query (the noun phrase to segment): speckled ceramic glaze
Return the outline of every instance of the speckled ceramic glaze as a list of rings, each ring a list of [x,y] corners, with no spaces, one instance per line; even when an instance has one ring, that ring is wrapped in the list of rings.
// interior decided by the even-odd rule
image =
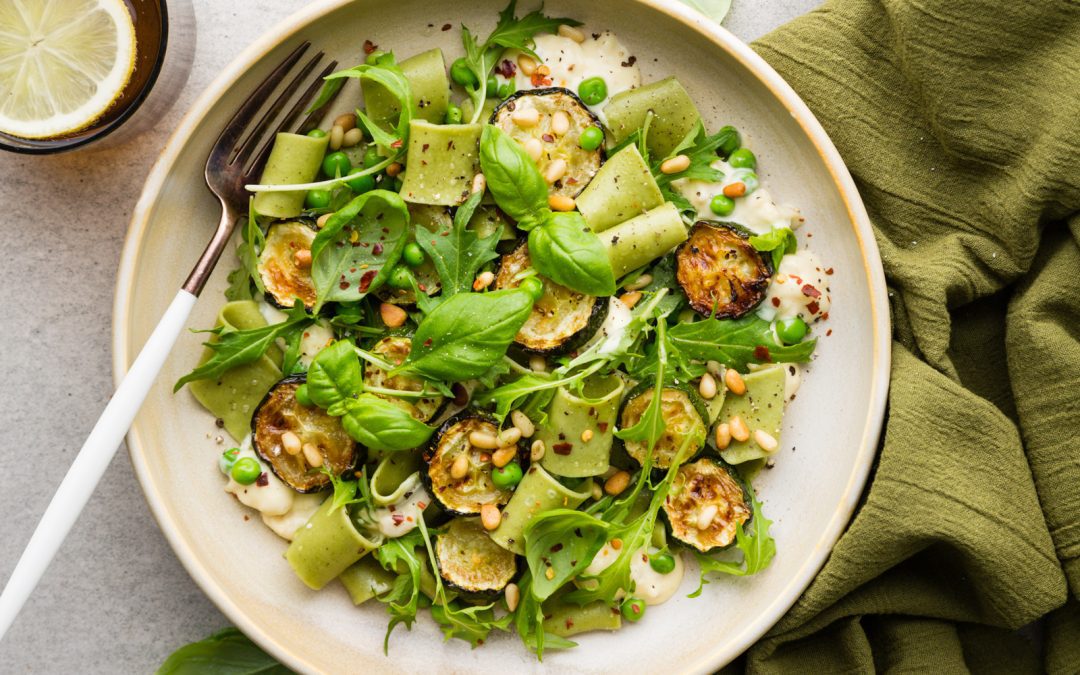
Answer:
[[[881,265],[865,211],[843,162],[810,112],[773,70],[728,32],[673,0],[596,0],[587,4],[552,0],[548,13],[578,17],[590,28],[611,28],[636,55],[646,82],[675,73],[691,93],[711,130],[728,123],[739,127],[759,159],[759,173],[777,199],[800,206],[807,220],[799,239],[807,237],[824,262],[833,267],[831,319],[816,329],[820,344],[795,402],[789,406],[775,467],[754,481],[774,526],[778,554],[770,569],[750,579],[722,579],[706,587],[702,599],[685,599],[698,582],[692,568],[674,600],[650,609],[646,620],[617,632],[580,635],[577,649],[548,653],[541,666],[513,634],[496,635],[479,650],[458,641],[446,644],[430,618],[422,617],[409,633],[400,627],[391,640],[389,657],[381,649],[388,616],[377,602],[356,609],[340,586],[314,593],[300,583],[282,557],[286,545],[226,493],[215,462],[221,430],[185,389],[174,396],[171,385],[197,361],[203,335],[183,335],[128,436],[132,460],[155,515],[181,561],[206,593],[238,627],[287,665],[302,672],[591,672],[710,672],[737,656],[779,619],[817,573],[850,518],[869,471],[883,417],[889,369],[888,313]],[[296,44],[307,38],[346,65],[358,61],[365,38],[404,57],[439,45],[450,60],[462,53],[457,25],[464,23],[482,35],[489,31],[504,0],[453,3],[424,0],[326,1],[313,3],[250,47],[218,77],[183,120],[149,177],[133,219],[119,273],[115,308],[114,369],[118,379],[152,330],[217,223],[220,207],[202,183],[203,164],[217,133],[246,94]],[[196,307],[191,326],[212,325],[233,260],[225,257]]]

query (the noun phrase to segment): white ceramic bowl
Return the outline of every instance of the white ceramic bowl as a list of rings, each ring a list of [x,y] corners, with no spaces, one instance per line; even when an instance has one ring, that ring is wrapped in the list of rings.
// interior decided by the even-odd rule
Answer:
[[[455,640],[447,645],[429,617],[421,618],[410,634],[399,627],[385,657],[381,646],[388,616],[378,602],[355,609],[340,586],[313,593],[301,584],[281,557],[286,545],[226,494],[214,460],[221,447],[211,438],[222,433],[186,390],[173,396],[171,385],[197,361],[202,335],[183,335],[128,436],[131,457],[154,514],[183,564],[205,592],[239,628],[288,666],[306,672],[422,671],[427,672],[711,672],[740,654],[781,617],[815,576],[850,518],[869,471],[882,422],[889,370],[888,312],[881,264],[865,211],[841,158],[805,105],[769,66],[728,32],[673,0],[597,0],[587,3],[552,0],[548,13],[575,16],[594,28],[612,28],[636,55],[646,82],[674,73],[687,86],[711,129],[732,123],[744,133],[760,160],[762,177],[774,195],[803,209],[814,250],[833,268],[831,317],[816,333],[823,338],[796,401],[789,408],[775,467],[754,481],[774,526],[778,554],[770,569],[750,579],[719,579],[697,600],[682,598],[696,587],[696,574],[688,574],[678,597],[649,611],[647,619],[616,632],[580,636],[578,649],[548,653],[542,667],[514,635],[497,635],[479,650]],[[487,35],[504,0],[456,3],[421,0],[326,0],[309,5],[248,48],[216,79],[183,120],[150,175],[136,209],[120,267],[115,305],[114,372],[120,379],[202,249],[219,216],[219,207],[201,180],[207,152],[223,124],[254,85],[301,40],[308,39],[346,65],[359,60],[364,38],[407,56],[436,45],[451,59],[460,54],[459,23]],[[227,253],[195,310],[192,326],[209,327],[221,303],[226,274],[235,265]]]

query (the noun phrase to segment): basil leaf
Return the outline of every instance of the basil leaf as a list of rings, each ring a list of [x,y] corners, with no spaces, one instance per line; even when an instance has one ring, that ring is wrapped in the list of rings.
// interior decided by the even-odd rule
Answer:
[[[307,375],[308,394],[312,401],[321,408],[327,409],[340,401],[348,399],[360,393],[363,389],[362,372],[358,358],[352,344],[346,340],[339,340],[320,351],[312,362]]]
[[[347,402],[345,413],[341,418],[343,427],[352,438],[372,450],[393,451],[413,450],[427,442],[434,430],[413,417],[408,411],[390,401],[368,393],[362,393],[353,401]]]
[[[201,641],[189,644],[179,649],[169,656],[157,671],[157,675],[254,675],[258,674],[275,675],[288,675],[293,673],[262,650],[236,628],[226,628]]]
[[[532,592],[538,600],[544,600],[584,570],[607,541],[611,525],[590,514],[570,509],[554,509],[536,515],[528,522],[524,531],[527,562],[533,574]],[[552,570],[552,575],[548,577],[547,569]]]
[[[331,217],[316,236],[312,245],[312,276],[318,300],[315,311],[328,301],[357,301],[381,286],[398,260],[406,243],[406,230],[409,219],[407,206],[398,194],[384,190],[374,190],[358,196]]]
[[[749,237],[749,241],[754,248],[761,252],[770,252],[774,271],[778,271],[780,263],[784,255],[797,252],[797,239],[791,228],[781,227],[761,235],[754,235]]]
[[[519,228],[527,230],[546,220],[550,212],[548,205],[548,187],[536,164],[519,144],[499,128],[492,125],[485,125],[482,131],[480,146],[480,163],[488,188],[499,207],[518,223]]]
[[[528,240],[530,258],[535,269],[542,275],[563,286],[587,295],[598,296],[611,296],[616,290],[614,273],[606,250],[599,238],[587,225],[579,212],[562,212],[551,214],[547,221],[530,232]]]
[[[533,300],[527,292],[515,289],[480,294],[462,293],[451,297],[434,309],[420,324],[412,339],[412,348],[405,363],[392,371],[391,376],[400,372],[412,372],[432,380],[455,382],[481,377],[505,354],[508,347],[531,313]]]
[[[745,371],[747,363],[794,362],[807,362],[816,347],[816,338],[795,345],[785,346],[777,341],[770,323],[753,315],[734,320],[720,320],[711,318],[691,323],[680,323],[670,329],[668,336],[671,342],[687,358],[703,361],[714,360],[740,371]]]
[[[440,278],[443,298],[470,290],[476,274],[485,263],[496,258],[495,247],[501,235],[501,229],[497,229],[487,237],[482,238],[466,227],[482,198],[483,192],[474,192],[465,203],[458,208],[451,226],[433,233],[422,225],[415,225],[415,241],[430,258]]]

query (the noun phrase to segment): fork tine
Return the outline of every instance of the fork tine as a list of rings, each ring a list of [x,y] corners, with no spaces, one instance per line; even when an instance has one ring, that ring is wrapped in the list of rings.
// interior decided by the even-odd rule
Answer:
[[[275,129],[267,137],[245,171],[245,175],[252,177],[262,168],[273,146],[277,134],[289,128],[304,109],[320,90],[324,82],[324,78],[335,70],[338,65],[338,61],[331,61],[300,96]],[[316,114],[315,120],[320,119],[327,106],[336,98],[337,91],[333,98],[310,115],[305,120],[297,129],[297,133],[305,133],[311,129],[305,128],[309,119]]]
[[[322,118],[326,111],[334,102],[341,92],[343,88],[339,88],[327,101],[309,114],[305,118],[297,129],[297,133],[304,134],[317,126],[318,121]],[[322,80],[334,70],[329,67],[320,77]],[[336,60],[332,65],[336,66]]]

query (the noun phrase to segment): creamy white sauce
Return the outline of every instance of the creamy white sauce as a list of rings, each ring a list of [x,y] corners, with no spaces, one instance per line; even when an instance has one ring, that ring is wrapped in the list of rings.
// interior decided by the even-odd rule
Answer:
[[[607,355],[617,352],[626,338],[626,331],[632,320],[632,311],[618,297],[612,296],[609,300],[609,309],[604,321],[596,333],[580,351],[580,353],[596,353],[600,355]]]
[[[430,496],[420,483],[419,474],[412,474],[402,483],[402,487],[406,487],[398,501],[371,511],[372,519],[380,532],[388,538],[395,538],[403,536],[416,528],[423,511],[431,502]]]
[[[305,329],[300,342],[299,362],[308,367],[319,352],[334,340],[334,333],[328,322],[323,319]]]
[[[757,313],[763,320],[785,319],[799,316],[809,324],[819,319],[829,312],[831,304],[828,276],[826,269],[811,250],[802,249],[793,254],[789,254],[784,257],[768,289],[766,297],[759,307]]]
[[[250,435],[243,440],[237,459],[249,457],[258,461],[265,477],[265,485],[259,485],[260,480],[248,485],[242,485],[229,476],[225,491],[235,495],[241,503],[266,515],[279,516],[286,514],[292,507],[297,493],[282,482],[256,454],[252,448]]]
[[[293,539],[295,532],[307,523],[328,496],[324,493],[313,493],[311,494],[296,494],[291,508],[285,513],[280,515],[274,515],[262,514],[262,521],[277,535],[289,541]]]
[[[264,300],[260,298],[257,302],[258,307],[261,314],[268,324],[274,324],[283,322],[288,318],[285,313]]]
[[[662,574],[653,570],[648,561],[649,552],[655,553],[658,549],[642,547],[632,555],[630,564],[632,581],[635,587],[633,594],[645,601],[647,605],[658,605],[670,599],[681,585],[685,568],[680,555],[674,553],[675,567],[669,574]],[[596,576],[615,563],[621,552],[607,543],[599,550],[582,574],[589,576]],[[615,599],[620,601],[626,594],[620,590]]]
[[[785,372],[785,382],[784,391],[785,401],[789,401],[793,400],[801,384],[802,376],[802,368],[799,364],[791,363],[784,364]]]
[[[698,218],[736,223],[758,234],[763,234],[780,227],[794,229],[800,226],[804,220],[798,209],[792,206],[777,203],[766,188],[759,187],[745,196],[734,199],[735,207],[730,215],[719,217],[710,210],[710,203],[714,196],[722,193],[725,186],[737,182],[743,182],[750,169],[734,169],[725,161],[718,159],[710,165],[724,174],[723,180],[719,182],[711,182],[699,180],[680,179],[672,182],[672,187],[689,200],[696,210]]]

